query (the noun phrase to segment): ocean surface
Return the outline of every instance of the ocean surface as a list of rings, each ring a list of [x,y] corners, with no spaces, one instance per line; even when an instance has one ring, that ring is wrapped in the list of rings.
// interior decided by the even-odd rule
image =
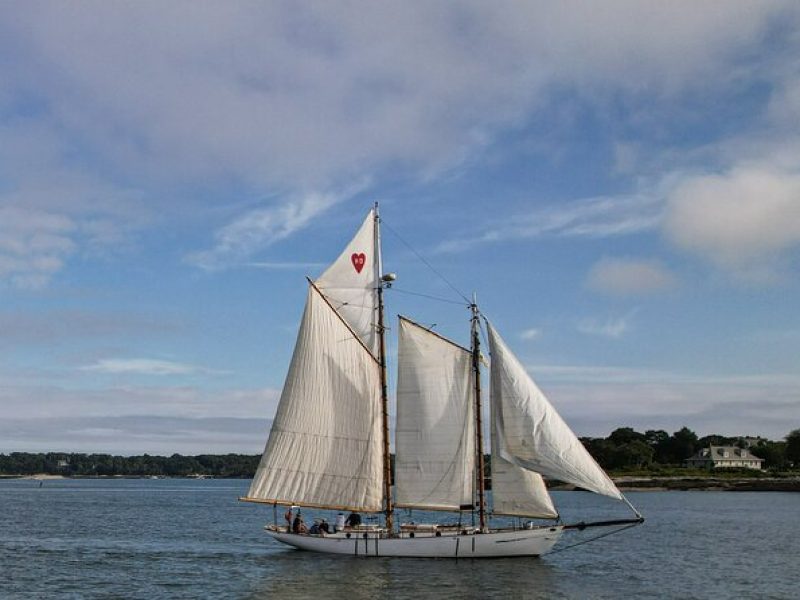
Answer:
[[[627,495],[648,519],[642,526],[587,543],[599,530],[564,535],[555,552],[538,559],[435,560],[334,557],[287,549],[266,537],[261,528],[273,519],[273,508],[237,502],[250,482],[238,480],[112,480],[29,480],[0,480],[0,598],[280,598],[414,599],[425,598],[800,598],[800,493],[632,492]],[[556,492],[553,497],[565,520],[625,517],[627,513],[617,504],[584,492]],[[409,517],[400,511],[399,520],[426,521],[422,512]],[[322,512],[304,511],[309,518]]]

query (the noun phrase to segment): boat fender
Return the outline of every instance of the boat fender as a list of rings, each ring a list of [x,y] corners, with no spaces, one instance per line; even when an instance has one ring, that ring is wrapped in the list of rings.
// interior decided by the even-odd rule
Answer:
[[[467,531],[468,530],[464,529],[461,531],[461,535],[467,535]]]
[[[410,538],[414,538],[415,537],[415,533],[414,532],[410,532],[409,535]]]
[[[436,537],[441,537],[441,531],[436,531],[435,534]]]
[[[347,532],[349,533],[346,533],[346,538],[349,539],[351,538],[351,533]]]
[[[368,538],[368,533],[364,532],[366,533],[363,533],[363,538],[366,539]]]

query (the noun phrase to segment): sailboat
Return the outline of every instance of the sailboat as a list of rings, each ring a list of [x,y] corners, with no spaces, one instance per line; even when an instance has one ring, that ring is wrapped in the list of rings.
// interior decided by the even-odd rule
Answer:
[[[297,549],[336,554],[388,557],[487,557],[540,556],[551,550],[566,530],[598,526],[632,526],[645,520],[577,439],[473,300],[469,349],[457,344],[404,317],[399,317],[395,473],[392,490],[383,292],[396,279],[392,273],[383,274],[380,247],[380,220],[377,203],[337,260],[316,280],[309,279],[306,303],[291,362],[266,447],[246,496],[239,500],[273,506],[274,522],[265,526],[267,535]],[[627,503],[635,517],[591,523],[564,524],[546,487],[543,476]],[[278,506],[383,514],[384,524],[364,524],[319,534],[297,533],[278,522]],[[489,399],[492,495],[489,507],[485,487],[483,424],[480,331],[485,323],[489,344]],[[469,512],[473,517],[469,524],[394,523],[396,508],[430,511]],[[500,516],[520,517],[516,526],[492,527],[491,519]]]

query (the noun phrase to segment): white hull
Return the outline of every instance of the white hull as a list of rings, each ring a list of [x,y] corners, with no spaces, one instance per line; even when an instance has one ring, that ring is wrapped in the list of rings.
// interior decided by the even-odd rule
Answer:
[[[478,558],[530,556],[539,556],[551,550],[562,534],[563,526],[541,527],[531,529],[501,530],[484,533],[444,533],[440,536],[428,535],[386,537],[384,533],[375,531],[352,533],[349,538],[343,533],[322,536],[288,533],[268,525],[266,530],[269,535],[280,542],[302,550],[325,553],[375,557]]]

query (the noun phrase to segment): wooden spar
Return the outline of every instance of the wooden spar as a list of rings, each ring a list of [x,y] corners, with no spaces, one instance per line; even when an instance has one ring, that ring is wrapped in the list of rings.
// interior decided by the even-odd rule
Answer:
[[[470,307],[472,312],[471,325],[471,339],[472,366],[474,376],[475,398],[476,449],[476,477],[480,530],[485,532],[486,528],[485,483],[485,470],[483,446],[482,415],[480,373],[480,345],[478,325],[479,321],[479,313],[474,295],[473,302]]]
[[[383,462],[384,496],[385,519],[386,529],[391,533],[393,529],[393,513],[389,434],[388,395],[385,341],[382,266],[380,248],[380,235],[378,205],[377,201],[374,208],[375,244],[376,265],[378,270],[378,286],[377,290],[378,308],[379,359],[380,367],[382,418],[383,444]]]

